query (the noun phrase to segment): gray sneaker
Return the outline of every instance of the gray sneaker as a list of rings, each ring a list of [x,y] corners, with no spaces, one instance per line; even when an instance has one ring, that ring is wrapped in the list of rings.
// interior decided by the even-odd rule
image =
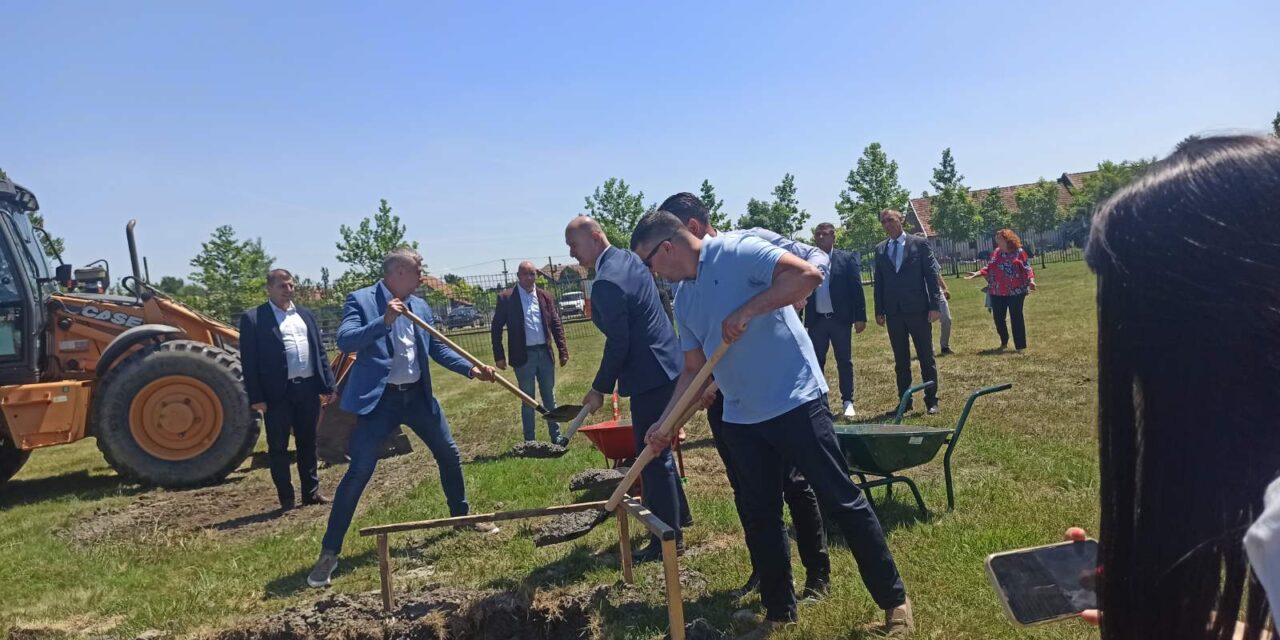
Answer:
[[[467,525],[457,525],[453,528],[458,531],[469,532],[474,532],[484,535],[495,534],[501,531],[499,527],[489,522],[480,522]]]
[[[310,587],[317,588],[326,587],[331,584],[331,576],[333,572],[337,567],[338,563],[336,554],[327,550],[322,550],[321,555],[307,577],[307,582]]]

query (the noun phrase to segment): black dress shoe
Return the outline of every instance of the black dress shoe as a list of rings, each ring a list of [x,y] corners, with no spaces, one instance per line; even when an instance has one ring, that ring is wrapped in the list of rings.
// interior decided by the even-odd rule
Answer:
[[[292,510],[296,507],[296,503],[294,499],[283,500],[283,498],[280,502],[280,511],[288,511]]]
[[[652,543],[643,549],[633,554],[632,558],[633,564],[639,564],[654,561],[660,561],[662,558],[662,551],[661,544],[656,543]],[[677,544],[677,556],[682,556],[684,549],[683,544]]]
[[[332,499],[319,493],[317,493],[303,498],[302,503],[304,506],[317,505],[330,504]]]
[[[757,574],[753,572],[744,585],[740,588],[732,593],[733,599],[739,599],[743,598],[759,589],[759,578]]]
[[[819,601],[826,597],[829,591],[829,578],[811,578],[806,580],[804,588],[800,596],[800,600],[810,603]]]
[[[940,352],[943,355],[953,355],[955,352],[949,348],[942,348]]]

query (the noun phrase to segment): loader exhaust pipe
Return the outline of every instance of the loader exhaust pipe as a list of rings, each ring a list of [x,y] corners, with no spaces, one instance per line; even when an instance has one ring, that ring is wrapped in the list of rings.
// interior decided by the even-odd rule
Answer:
[[[140,284],[145,283],[139,261],[134,230],[136,223],[136,219],[131,219],[127,225],[127,239],[132,269],[132,274],[136,282]]]

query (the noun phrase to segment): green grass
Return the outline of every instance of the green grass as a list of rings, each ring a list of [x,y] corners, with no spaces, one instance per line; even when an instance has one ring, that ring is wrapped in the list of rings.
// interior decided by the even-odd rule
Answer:
[[[1097,634],[1077,621],[1021,630],[1007,622],[986,579],[982,560],[990,552],[1057,541],[1071,524],[1096,529],[1095,330],[1092,277],[1082,263],[1050,265],[1037,275],[1042,289],[1026,302],[1030,350],[1024,355],[985,353],[998,343],[976,282],[951,280],[955,356],[940,359],[942,415],[910,417],[912,423],[953,425],[970,390],[1009,381],[1015,389],[979,399],[956,455],[957,509],[947,513],[939,460],[915,472],[933,517],[919,522],[904,488],[880,512],[914,605],[919,638],[1086,638]],[[271,612],[313,598],[302,582],[318,551],[323,519],[280,528],[258,535],[193,535],[77,547],[58,531],[95,509],[126,504],[148,490],[118,483],[91,441],[39,451],[0,496],[0,634],[17,624],[55,623],[73,633],[127,636],[151,628],[183,633],[229,626],[239,618]],[[469,497],[476,512],[574,502],[566,481],[577,470],[601,465],[602,458],[580,437],[568,456],[555,460],[492,459],[520,438],[516,402],[496,388],[435,370],[436,391],[466,458],[482,458],[465,466]],[[392,536],[393,553],[400,572],[433,565],[431,581],[465,587],[511,587],[615,582],[619,569],[606,551],[616,545],[616,528],[606,524],[579,542],[534,549],[526,525],[511,523],[491,539],[437,532]],[[744,581],[750,568],[726,481],[712,447],[698,445],[687,450],[688,490],[697,524],[685,533],[692,553],[682,564],[705,575],[710,593],[686,600],[686,618],[705,617],[725,629],[732,609],[725,593]],[[802,623],[779,638],[859,638],[858,626],[874,617],[873,607],[847,552],[835,548],[833,597],[801,610]],[[854,339],[858,407],[862,413],[885,411],[896,403],[892,360],[885,331],[873,324]],[[636,571],[646,602],[604,612],[609,637],[656,638],[666,630],[659,567],[649,565]],[[408,496],[367,504],[354,526],[447,515],[434,468],[426,467]],[[350,534],[334,590],[358,593],[378,588],[372,540]],[[575,403],[587,389],[603,343],[597,336],[572,341],[572,363],[560,371],[557,397]],[[692,444],[709,437],[701,415],[689,427]],[[253,470],[252,480],[264,483],[266,470]]]

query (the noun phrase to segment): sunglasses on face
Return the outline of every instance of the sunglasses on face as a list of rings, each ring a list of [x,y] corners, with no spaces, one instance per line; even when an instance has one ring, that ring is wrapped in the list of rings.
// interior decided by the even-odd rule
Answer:
[[[668,243],[674,237],[674,233],[672,236],[669,236],[658,243],[653,248],[642,261],[642,262],[647,269],[652,270],[653,268],[650,262],[664,243]]]

